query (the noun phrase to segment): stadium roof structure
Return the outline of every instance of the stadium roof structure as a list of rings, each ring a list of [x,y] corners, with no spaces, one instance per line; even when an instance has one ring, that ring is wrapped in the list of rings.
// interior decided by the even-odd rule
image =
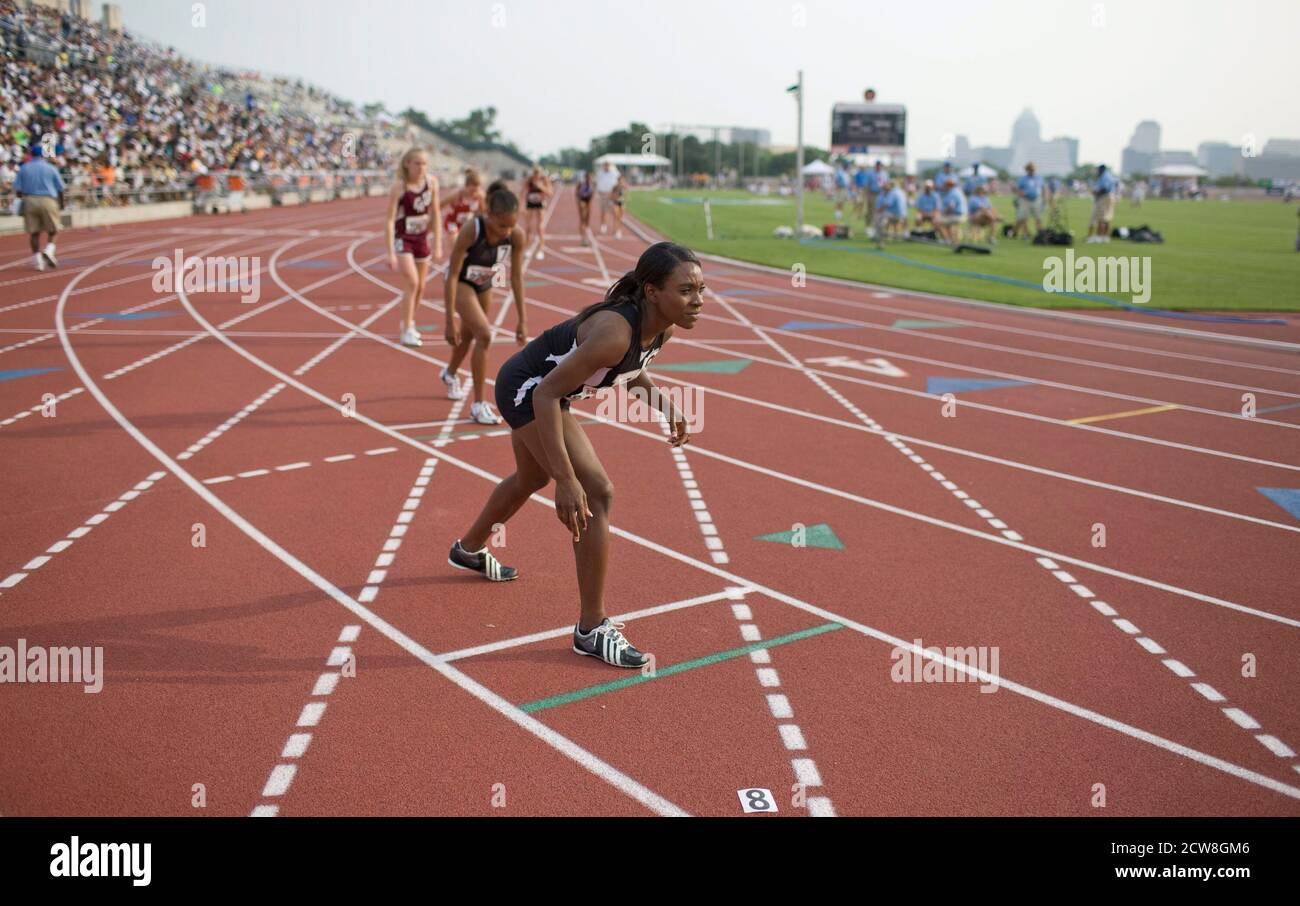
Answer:
[[[609,153],[596,158],[593,162],[594,166],[601,166],[605,163],[609,163],[617,167],[623,166],[634,167],[662,167],[671,165],[671,161],[667,157],[651,154]]]

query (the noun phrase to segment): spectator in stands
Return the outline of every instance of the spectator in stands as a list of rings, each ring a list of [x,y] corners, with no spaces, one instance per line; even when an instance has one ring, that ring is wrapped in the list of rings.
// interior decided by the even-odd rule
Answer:
[[[1090,234],[1086,241],[1090,243],[1109,242],[1111,222],[1114,218],[1115,204],[1115,193],[1118,187],[1118,181],[1109,171],[1105,164],[1100,164],[1097,169],[1096,177],[1090,184],[1094,200],[1090,225]]]
[[[181,189],[177,174],[234,165],[251,174],[278,169],[330,170],[347,168],[386,169],[392,160],[378,145],[382,129],[366,121],[351,105],[285,79],[264,79],[258,74],[192,64],[171,50],[147,44],[127,35],[104,32],[99,24],[39,6],[21,7],[13,0],[0,0],[0,31],[20,36],[0,61],[0,132],[24,147],[48,137],[53,140],[52,163],[64,168],[68,179],[105,158],[115,170],[112,180],[136,185],[136,173],[144,173],[143,188]],[[270,102],[248,107],[249,95],[271,97]],[[37,63],[37,48],[54,57],[53,64]],[[232,86],[229,103],[224,100],[224,84]],[[99,183],[109,182],[100,164]]]
[[[63,206],[65,185],[56,168],[44,159],[41,145],[34,145],[31,150],[31,159],[19,167],[14,184],[14,191],[21,200],[21,211],[24,221],[24,229],[29,235],[34,267],[39,271],[45,270],[46,262],[52,267],[57,266],[55,239],[59,230],[59,213]],[[42,232],[47,235],[47,244],[42,248],[40,241]]]
[[[972,238],[982,229],[985,233],[989,244],[995,244],[995,229],[1000,217],[991,202],[985,185],[978,185],[969,199],[969,222],[971,226]]]
[[[940,205],[940,196],[936,192],[933,180],[925,180],[922,190],[917,196],[915,201],[916,217],[916,225],[917,229],[935,228]]]
[[[964,226],[968,215],[968,201],[958,186],[955,178],[951,177],[947,180],[944,192],[941,197],[940,214],[936,221],[936,227],[941,240],[951,245],[960,243]]]
[[[1035,235],[1042,230],[1042,207],[1043,185],[1042,177],[1037,175],[1034,162],[1030,162],[1025,165],[1025,174],[1017,180],[1015,191],[1015,211],[1016,219],[1012,236],[1030,238],[1028,231],[1028,222],[1031,217],[1034,221]]]

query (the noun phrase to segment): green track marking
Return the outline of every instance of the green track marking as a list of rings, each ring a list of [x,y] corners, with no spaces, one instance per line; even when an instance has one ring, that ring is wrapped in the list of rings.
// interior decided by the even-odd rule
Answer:
[[[844,628],[841,624],[831,622],[807,629],[657,669],[654,676],[648,676],[638,673],[621,679],[526,703],[519,706],[525,712],[532,713],[604,694],[628,687],[715,664],[747,655],[753,651],[772,648]]]
[[[949,328],[961,326],[956,324],[941,321],[900,319],[894,322],[891,327],[897,329],[922,329]]]
[[[846,548],[828,524],[821,523],[805,527],[803,534],[803,546],[807,547],[837,550],[842,550]],[[792,545],[796,535],[794,530],[756,536],[756,540]]]
[[[752,364],[752,360],[740,358],[736,359],[717,360],[686,363],[680,363],[664,364],[656,363],[652,366],[654,371],[685,372],[699,372],[733,374],[739,373]]]

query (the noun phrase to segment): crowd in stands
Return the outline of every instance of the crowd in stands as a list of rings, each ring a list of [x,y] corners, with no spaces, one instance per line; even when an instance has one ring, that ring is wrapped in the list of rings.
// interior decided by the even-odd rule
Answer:
[[[46,158],[59,167],[71,194],[141,198],[190,188],[197,176],[237,169],[255,180],[261,174],[289,170],[317,171],[391,169],[393,162],[381,142],[394,127],[368,117],[348,103],[288,79],[263,77],[257,73],[199,65],[168,49],[123,33],[106,32],[99,24],[48,8],[20,6],[15,0],[0,0],[0,196],[5,194],[33,145],[42,144]]]

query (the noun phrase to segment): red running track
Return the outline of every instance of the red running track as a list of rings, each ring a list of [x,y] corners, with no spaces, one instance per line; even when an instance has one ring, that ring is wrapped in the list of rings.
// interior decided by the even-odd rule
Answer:
[[[541,498],[508,524],[501,555],[524,579],[499,587],[449,569],[444,553],[513,462],[503,433],[476,429],[441,392],[441,283],[430,282],[422,350],[396,347],[393,279],[380,258],[382,202],[366,200],[66,234],[58,271],[32,273],[21,236],[0,241],[0,436],[7,458],[0,593],[0,646],[103,646],[103,691],[90,695],[74,684],[4,684],[0,731],[13,741],[0,778],[0,814],[741,814],[739,789],[770,789],[780,814],[1300,815],[1300,716],[1295,708],[1299,521],[1256,489],[1300,487],[1300,334],[1294,326],[1152,330],[1151,317],[1058,317],[811,278],[803,288],[765,269],[706,260],[707,318],[660,354],[655,380],[703,400],[703,426],[677,457],[655,423],[609,420],[591,404],[577,407],[618,491],[607,607],[656,658],[656,678],[608,689],[622,674],[567,650],[577,591],[568,540]],[[582,249],[567,194],[550,209],[551,249],[526,274],[533,334],[594,300],[646,245],[636,234]],[[149,262],[176,250],[261,258],[261,298],[248,305],[229,293],[158,294]],[[895,682],[902,659],[945,667],[924,647],[983,650],[986,661],[947,667],[947,682]],[[825,524],[840,547],[781,543],[760,537]],[[947,412],[934,378],[1019,382],[957,392]],[[514,309],[505,310],[490,373],[513,351]],[[1253,394],[1259,414],[1241,418],[1242,394]]]

